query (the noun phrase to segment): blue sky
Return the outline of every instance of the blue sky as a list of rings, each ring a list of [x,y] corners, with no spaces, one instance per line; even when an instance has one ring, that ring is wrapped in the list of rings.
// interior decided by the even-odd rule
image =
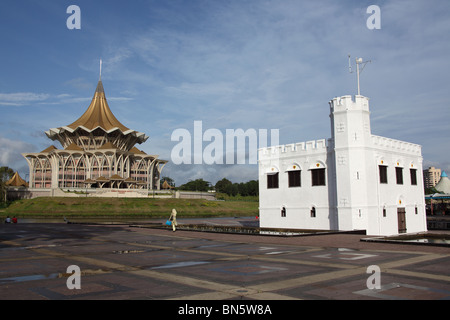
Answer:
[[[423,145],[424,167],[435,166],[450,171],[450,136],[448,99],[450,66],[450,2],[446,0],[345,1],[261,0],[182,0],[80,1],[43,0],[39,1],[1,0],[0,5],[0,165],[18,170],[24,178],[28,170],[21,152],[38,152],[51,145],[60,146],[46,137],[43,131],[72,123],[87,109],[99,78],[99,59],[103,59],[102,79],[109,105],[118,119],[129,128],[146,133],[151,138],[137,148],[170,161],[171,150],[177,143],[170,140],[172,132],[181,127],[193,132],[194,121],[202,120],[204,130],[214,127],[224,133],[226,129],[279,129],[280,143],[290,143],[331,137],[328,101],[337,96],[356,93],[356,76],[348,72],[348,54],[371,61],[361,74],[361,94],[370,97],[373,134]],[[202,178],[213,183],[225,177],[236,183],[257,178],[257,165],[176,165],[169,163],[162,173],[173,178],[178,186],[192,179]],[[81,10],[81,30],[69,30],[66,25],[68,5],[78,5]],[[381,30],[369,30],[366,25],[368,5],[378,5],[381,10]]]

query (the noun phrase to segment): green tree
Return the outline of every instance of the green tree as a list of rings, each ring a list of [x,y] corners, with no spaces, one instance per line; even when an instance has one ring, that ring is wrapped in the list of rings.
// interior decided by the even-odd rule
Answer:
[[[246,182],[237,183],[233,183],[224,177],[223,179],[217,182],[215,186],[216,192],[220,193],[224,193],[230,196],[234,196],[239,195],[244,196],[258,196],[259,192],[259,185],[257,180],[253,180]]]
[[[248,192],[247,183],[241,183],[243,182],[236,184],[237,185],[237,189],[238,193],[242,196],[247,196],[248,194]]]
[[[229,194],[230,191],[233,183],[229,180],[225,178],[223,178],[223,179],[217,182],[215,186],[215,188],[216,192],[220,193],[224,193]]]
[[[229,188],[227,194],[231,196],[237,196],[239,192],[238,184],[237,183],[233,183]]]
[[[258,196],[259,194],[259,182],[256,180],[252,180],[246,183],[247,187],[247,191],[249,196]]]
[[[179,187],[180,190],[193,191],[208,191],[210,188],[210,182],[206,181],[205,181],[202,179],[197,179],[193,181],[192,180],[184,184]]]
[[[0,167],[0,202],[4,202],[5,201],[6,189],[6,182],[13,177],[14,173],[15,173],[14,170],[8,167]]]

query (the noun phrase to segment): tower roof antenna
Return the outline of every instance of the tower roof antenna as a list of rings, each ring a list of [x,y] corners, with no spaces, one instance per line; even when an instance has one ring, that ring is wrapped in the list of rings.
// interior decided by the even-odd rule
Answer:
[[[371,61],[372,60],[365,61],[364,62],[362,58],[356,58],[355,60],[356,64],[357,82],[357,94],[360,95],[360,75],[368,62],[369,64]],[[352,73],[353,73],[351,63],[351,56],[349,53],[348,57],[349,63],[349,72]],[[360,66],[361,64],[361,68]]]

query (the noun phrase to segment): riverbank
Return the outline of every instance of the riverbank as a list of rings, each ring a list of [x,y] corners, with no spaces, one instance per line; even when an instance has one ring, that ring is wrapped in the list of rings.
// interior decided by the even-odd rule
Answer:
[[[15,216],[19,218],[60,218],[64,217],[68,218],[99,217],[112,218],[116,217],[137,218],[165,218],[170,215],[171,210],[175,208],[179,214],[185,217],[213,217],[258,216],[258,201],[212,201],[200,199],[156,199],[150,198],[146,199],[138,198],[59,198],[43,197],[41,198],[19,200],[14,202],[0,213],[0,217]]]

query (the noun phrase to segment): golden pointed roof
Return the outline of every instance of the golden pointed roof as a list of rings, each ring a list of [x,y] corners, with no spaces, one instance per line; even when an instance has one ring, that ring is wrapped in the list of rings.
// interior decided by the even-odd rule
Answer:
[[[15,172],[15,173],[12,178],[5,183],[7,185],[5,186],[18,187],[22,186],[24,187],[28,187],[28,183],[24,180],[22,179],[18,173],[19,172]]]
[[[170,185],[169,184],[165,179],[164,182],[162,186],[162,189],[173,189],[174,187]]]
[[[57,149],[55,146],[52,145],[40,152],[41,153],[46,153],[50,152],[54,150],[58,150]]]
[[[65,150],[76,151],[83,151],[83,149],[74,143],[72,142],[70,145],[65,148]]]
[[[129,150],[136,143],[140,144],[146,141],[149,137],[144,133],[129,129],[120,122],[114,115],[108,105],[101,79],[99,81],[92,100],[88,108],[82,116],[70,125],[57,128],[53,128],[45,132],[48,137],[53,140],[57,140],[64,146],[71,144],[67,139],[67,134],[74,135],[76,131],[81,130],[90,133],[97,129],[101,129],[107,134],[119,131],[124,138],[126,137],[127,141],[126,145]]]
[[[129,131],[129,129],[119,122],[111,111],[107,102],[103,86],[101,80],[99,80],[94,96],[90,105],[84,114],[77,120],[73,123],[67,126],[68,127],[74,130],[80,127],[87,129],[90,131],[100,127],[106,131],[109,131],[116,128],[120,129],[123,132]]]
[[[144,151],[140,150],[135,147],[134,146],[131,150],[130,148],[130,152],[134,153],[135,154],[147,155]]]

